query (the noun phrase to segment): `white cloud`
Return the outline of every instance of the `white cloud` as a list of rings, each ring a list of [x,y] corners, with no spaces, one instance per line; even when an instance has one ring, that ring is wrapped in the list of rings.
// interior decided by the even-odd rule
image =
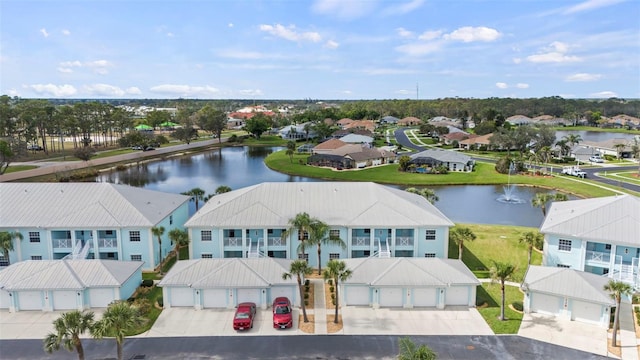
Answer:
[[[77,67],[85,67],[93,69],[97,73],[103,75],[108,74],[108,69],[106,68],[113,66],[113,64],[106,60],[100,60],[84,62],[84,63],[77,60],[73,61],[67,61],[59,63],[58,71],[65,73],[69,73],[73,71],[72,68]]]
[[[602,76],[599,74],[580,73],[576,73],[568,76],[565,79],[565,81],[572,82],[581,82],[594,81],[600,79]]]
[[[413,70],[404,69],[392,68],[370,68],[368,69],[364,69],[363,72],[369,75],[393,75],[412,74],[416,72]]]
[[[563,12],[567,14],[593,10],[603,7],[614,5],[621,2],[626,0],[588,0],[570,7]]]
[[[538,63],[554,63],[573,62],[577,62],[583,60],[576,56],[572,55],[565,54],[569,51],[569,46],[564,43],[556,41],[552,43],[547,47],[543,48],[540,53],[528,56],[527,59],[529,62]]]
[[[48,84],[38,84],[30,85],[29,88],[30,88],[40,95],[56,97],[66,97],[71,96],[76,94],[77,92],[76,88],[71,85],[66,84],[64,85],[55,85],[50,83]]]
[[[57,68],[58,72],[65,73],[71,73],[74,71],[70,68],[59,67]]]
[[[407,90],[401,89],[403,90],[398,90],[393,93],[404,95],[407,95],[412,93],[412,91],[408,90]],[[413,92],[413,94],[414,93],[416,92]]]
[[[375,7],[377,5],[375,1],[356,1],[334,0],[316,0],[312,6],[312,11],[319,14],[328,15],[343,19],[353,19],[365,16],[371,12]]]
[[[424,4],[424,0],[411,0],[411,1],[398,5],[391,6],[383,10],[382,13],[384,15],[401,15],[406,14],[415,10],[419,8]]]
[[[498,82],[494,85],[497,85],[495,86],[501,89],[505,89],[509,87],[508,86],[506,83],[502,82]]]
[[[166,35],[168,37],[173,38],[174,36],[175,35],[171,32],[167,32]]]
[[[220,57],[238,59],[263,59],[273,57],[273,55],[269,55],[262,53],[254,51],[247,51],[231,49],[222,50],[217,52]]]
[[[45,28],[42,28],[39,30],[42,35],[46,38],[49,37],[49,34]]]
[[[244,90],[239,90],[238,93],[244,96],[263,96],[263,94],[262,90],[258,89],[242,89]]]
[[[125,90],[125,91],[127,94],[134,95],[138,95],[142,93],[140,89],[137,87],[130,87]]]
[[[396,47],[395,50],[410,56],[418,56],[427,54],[435,52],[440,49],[440,43],[414,43],[410,44],[407,44]]]
[[[427,41],[436,39],[438,38],[442,35],[442,31],[438,31],[440,30],[436,31],[427,31],[422,34],[418,37],[418,39]]]
[[[65,29],[64,29],[61,31],[63,35],[68,36],[72,33],[69,30]]]
[[[412,31],[407,30],[401,27],[399,28],[397,28],[396,31],[400,37],[406,38],[410,38],[414,35]]]
[[[120,97],[124,95],[125,91],[118,87],[106,84],[94,84],[92,85],[85,86],[85,90],[88,94],[98,96],[116,97]]]
[[[328,40],[325,44],[324,47],[331,49],[335,49],[339,47],[339,43],[336,43],[338,42],[332,40]]]
[[[618,97],[618,96],[615,92],[611,91],[603,91],[601,92],[593,93],[589,95],[590,97],[597,98],[605,98]]]
[[[61,62],[59,65],[62,67],[68,67],[66,68],[73,67],[81,67],[82,65],[82,63],[81,62],[76,60],[77,61],[69,61]]]
[[[261,31],[266,32],[274,36],[282,38],[291,41],[305,41],[318,42],[322,40],[322,38],[319,33],[315,32],[297,32],[295,26],[293,25],[286,27],[280,24],[276,24],[275,26],[262,24],[258,27]]]
[[[108,61],[106,60],[95,60],[97,61],[86,62],[85,65],[91,67],[105,67],[113,65]]]
[[[158,85],[150,88],[151,92],[168,95],[177,96],[183,96],[187,97],[196,96],[209,96],[217,94],[221,91],[211,86],[192,86],[188,85],[166,84],[162,85]]]
[[[339,92],[346,95],[351,95],[352,93],[352,91],[350,90],[343,90]]]
[[[228,23],[227,27],[228,26],[230,28],[234,27],[234,24],[232,23]]]
[[[19,97],[20,95],[18,91],[18,90],[12,88],[7,91],[7,95],[11,97],[15,97],[17,96]]]
[[[444,35],[444,38],[448,40],[454,40],[466,42],[471,42],[478,41],[489,42],[493,41],[497,39],[501,36],[500,32],[492,28],[484,27],[471,27],[467,26],[455,30],[449,34]]]
[[[517,82],[516,87],[520,89],[525,89],[529,88],[529,84],[523,83],[518,83]]]
[[[514,64],[520,64],[522,61],[522,59],[520,58],[513,58],[512,60]]]

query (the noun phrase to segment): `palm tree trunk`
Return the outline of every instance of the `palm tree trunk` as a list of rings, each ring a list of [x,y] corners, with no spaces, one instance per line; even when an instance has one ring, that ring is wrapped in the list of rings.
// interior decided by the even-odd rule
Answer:
[[[303,316],[303,320],[305,323],[309,321],[307,316],[305,302],[301,279],[299,275],[297,277],[300,299]]]
[[[612,345],[613,347],[617,347],[617,333],[619,326],[619,314],[621,302],[621,298],[617,298],[616,301],[616,308],[614,317],[614,321],[612,337]]]
[[[121,342],[117,340],[116,339],[117,343],[117,358],[118,360],[122,360],[123,358],[123,347]]]
[[[80,360],[84,360],[85,356],[84,355],[84,350],[81,342],[79,338],[75,339],[74,338],[75,347],[78,354],[78,359]]]
[[[322,274],[321,265],[321,246],[319,243],[317,247],[318,261],[318,274],[320,275]]]
[[[462,241],[458,243],[459,247],[459,260],[462,260],[463,247],[463,243]]]
[[[336,277],[334,282],[335,290],[335,308],[334,323],[338,324],[339,323],[338,318],[339,298],[338,287],[338,280]]]
[[[501,283],[501,296],[502,294],[501,301],[501,307],[500,320],[503,321],[505,320],[505,314],[504,316],[505,310],[504,311],[505,305],[505,289],[504,280],[502,280]]]
[[[532,252],[532,245],[530,245],[528,251],[528,262],[529,266],[531,264]]]

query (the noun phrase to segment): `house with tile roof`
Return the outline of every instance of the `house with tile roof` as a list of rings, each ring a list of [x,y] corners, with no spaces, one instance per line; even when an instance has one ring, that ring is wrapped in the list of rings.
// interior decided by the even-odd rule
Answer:
[[[144,270],[152,270],[171,252],[172,246],[167,234],[173,229],[182,229],[189,216],[189,196],[161,192],[110,183],[0,183],[0,231],[18,231],[24,239],[16,242],[8,260],[0,256],[0,266],[25,260],[53,260],[65,258],[89,258],[96,259],[144,261]],[[161,246],[150,230],[161,226],[165,228]]]
[[[185,223],[191,239],[190,258],[233,258],[270,257],[286,259],[296,259],[303,254],[299,250],[301,240],[308,237],[308,233],[300,233],[295,229],[287,234],[291,220],[298,214],[305,212],[329,225],[331,236],[339,237],[345,244],[344,248],[338,245],[322,245],[321,261],[323,265],[330,259],[342,259],[374,256],[383,257],[430,257],[447,258],[449,228],[454,224],[424,197],[394,188],[369,182],[285,182],[281,183],[263,183],[218,195],[203,206]],[[306,249],[304,256],[314,268],[318,261],[314,249]]]
[[[640,291],[640,198],[626,194],[608,197],[585,199],[552,203],[539,230],[544,236],[543,266],[570,268],[625,282],[631,285],[636,291]]]
[[[472,172],[476,162],[469,156],[457,151],[438,149],[427,149],[409,156],[410,160],[409,164],[415,165],[416,172],[422,172],[418,169],[423,169],[423,172],[430,172],[429,170],[442,166],[446,167],[449,171],[458,172]]]
[[[400,126],[413,126],[420,125],[422,122],[423,121],[415,117],[406,117],[400,120],[396,123]]]
[[[494,133],[489,134],[479,136],[471,134],[468,139],[463,140],[459,141],[459,148],[466,150],[484,148],[488,148],[492,145],[490,140]]]

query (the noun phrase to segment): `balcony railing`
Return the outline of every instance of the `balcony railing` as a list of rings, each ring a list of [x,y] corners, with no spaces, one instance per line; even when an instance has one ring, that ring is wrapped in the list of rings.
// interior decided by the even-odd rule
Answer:
[[[610,264],[611,257],[610,253],[605,252],[593,251],[586,251],[585,260],[587,261]]]
[[[223,243],[224,246],[234,247],[238,247],[242,246],[242,238],[234,237],[230,238],[224,238]]]
[[[72,248],[72,240],[70,239],[53,239],[53,247],[56,248],[63,248],[67,249]]]
[[[396,247],[399,246],[408,246],[413,247],[414,245],[414,238],[412,237],[396,237],[396,241],[395,243]]]
[[[98,247],[101,248],[116,248],[117,246],[117,239],[113,238],[108,238],[104,239],[98,239]]]
[[[352,246],[370,246],[370,241],[371,241],[370,237],[353,237],[352,240]]]
[[[285,246],[287,245],[286,238],[276,237],[268,237],[268,243],[267,241],[268,246]]]

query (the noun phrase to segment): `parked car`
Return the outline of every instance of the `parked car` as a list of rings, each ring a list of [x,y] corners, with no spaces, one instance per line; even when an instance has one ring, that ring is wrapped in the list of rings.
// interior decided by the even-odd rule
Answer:
[[[134,150],[143,150],[143,146],[137,145],[136,146],[132,146],[131,149]]]
[[[562,170],[562,174],[574,176],[582,178],[586,178],[587,174],[583,171],[577,166],[564,166]]]
[[[277,297],[273,303],[273,327],[282,329],[289,328],[293,327],[293,320],[291,304],[287,297]]]
[[[253,323],[256,312],[256,304],[251,302],[246,302],[238,304],[234,317],[233,322],[233,326],[234,330],[247,330],[253,327]]]
[[[589,159],[590,162],[597,163],[603,163],[604,161],[605,160],[601,157],[596,155],[597,156],[591,156]]]
[[[38,151],[42,151],[44,150],[42,146],[35,144],[31,144],[27,146],[27,150]]]
[[[156,149],[152,146],[145,146],[143,149],[143,151],[149,151],[154,150]]]

